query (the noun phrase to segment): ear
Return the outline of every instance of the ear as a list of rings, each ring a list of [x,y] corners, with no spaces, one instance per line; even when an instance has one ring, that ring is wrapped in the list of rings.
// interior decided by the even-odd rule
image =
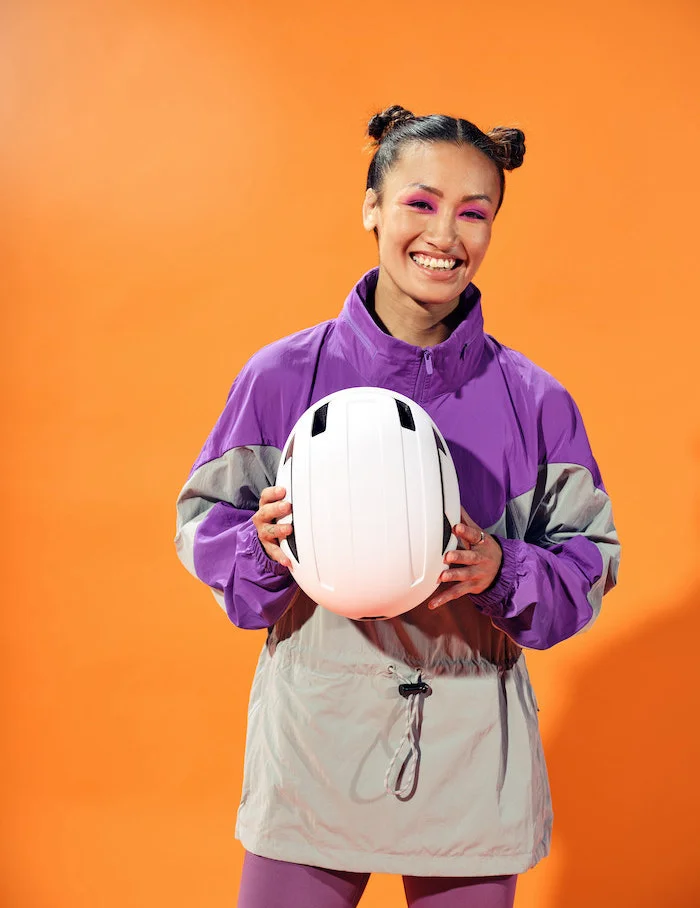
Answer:
[[[378,197],[376,191],[371,189],[367,189],[362,208],[363,223],[364,227],[367,231],[373,230],[377,225],[377,219],[379,211]]]

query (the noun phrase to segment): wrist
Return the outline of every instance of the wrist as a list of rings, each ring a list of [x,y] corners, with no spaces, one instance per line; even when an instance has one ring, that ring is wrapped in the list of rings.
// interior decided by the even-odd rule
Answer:
[[[500,611],[502,606],[513,592],[516,576],[516,562],[515,555],[509,543],[514,542],[503,537],[492,535],[491,538],[498,544],[501,551],[501,561],[497,572],[491,584],[480,593],[469,596],[482,612],[497,615]]]

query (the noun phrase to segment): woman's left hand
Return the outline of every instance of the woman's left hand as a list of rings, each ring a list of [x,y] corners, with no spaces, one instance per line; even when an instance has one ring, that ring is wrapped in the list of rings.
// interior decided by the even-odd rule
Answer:
[[[473,521],[462,507],[461,512],[462,522],[452,529],[458,540],[458,548],[447,553],[444,559],[448,566],[439,577],[440,585],[428,602],[428,608],[434,609],[467,594],[478,594],[491,585],[499,570],[502,560],[502,550],[496,539],[482,531],[480,527]]]

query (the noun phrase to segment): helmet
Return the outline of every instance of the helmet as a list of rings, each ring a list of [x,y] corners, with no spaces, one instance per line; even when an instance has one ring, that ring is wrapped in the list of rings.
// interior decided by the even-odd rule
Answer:
[[[395,617],[418,605],[437,588],[445,553],[458,545],[451,528],[460,520],[460,498],[456,471],[445,440],[427,413],[411,399],[384,388],[360,387],[335,392],[310,407],[295,424],[282,451],[276,484],[284,487],[294,512],[278,522],[293,524],[293,532],[280,543],[291,562],[294,579],[311,599],[333,612],[354,619]]]

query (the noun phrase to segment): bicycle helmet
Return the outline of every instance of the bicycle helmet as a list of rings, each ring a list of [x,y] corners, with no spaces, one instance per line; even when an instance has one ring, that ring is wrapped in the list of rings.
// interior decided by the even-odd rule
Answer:
[[[293,532],[280,543],[292,563],[293,578],[312,600],[333,612],[354,619],[394,618],[423,602],[437,587],[446,552],[458,545],[451,528],[460,521],[460,497],[456,472],[446,441],[428,414],[411,399],[384,388],[360,387],[335,392],[314,404],[296,422],[282,451],[276,484],[284,487],[294,512],[279,523],[293,523]]]

